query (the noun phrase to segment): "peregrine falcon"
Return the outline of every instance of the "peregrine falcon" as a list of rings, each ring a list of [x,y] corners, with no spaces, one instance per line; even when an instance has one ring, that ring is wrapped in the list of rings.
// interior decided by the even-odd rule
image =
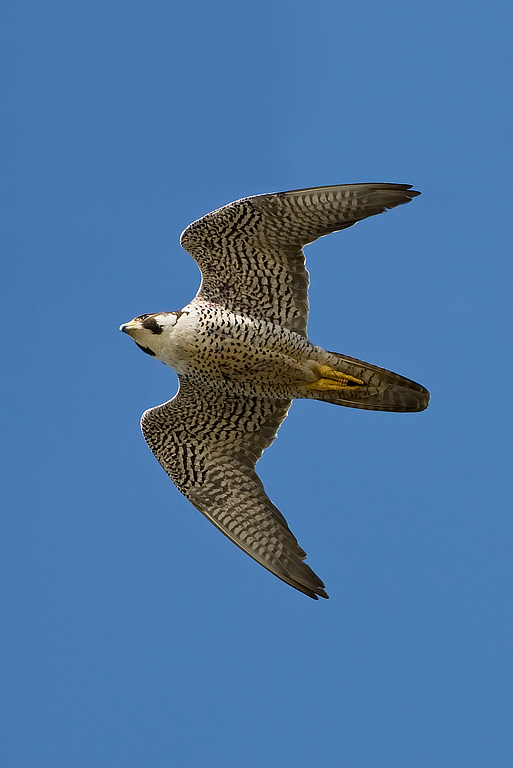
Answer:
[[[179,242],[198,264],[202,278],[196,297],[180,311],[144,314],[119,327],[146,353],[176,370],[180,388],[172,400],[144,412],[141,422],[143,435],[158,461],[184,496],[222,532],[251,557],[283,581],[312,598],[328,597],[323,583],[304,561],[306,556],[281,513],[268,497],[254,467],[265,449],[273,442],[294,398],[307,398],[355,408],[383,411],[416,412],[427,408],[430,395],[424,387],[395,373],[347,356],[322,349],[307,338],[309,277],[302,248],[322,236],[350,227],[359,221],[408,202],[419,193],[406,184],[361,183],[312,188],[246,197],[220,208],[187,226]]]

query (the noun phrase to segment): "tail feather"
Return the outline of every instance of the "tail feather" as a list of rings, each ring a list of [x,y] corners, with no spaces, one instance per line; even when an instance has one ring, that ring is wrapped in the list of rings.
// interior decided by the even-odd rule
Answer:
[[[428,391],[421,385],[411,380],[393,372],[338,353],[330,352],[327,364],[336,370],[353,376],[364,381],[364,385],[354,388],[324,391],[310,390],[307,397],[349,407],[372,410],[396,412],[416,412],[424,410],[428,406],[430,396]]]

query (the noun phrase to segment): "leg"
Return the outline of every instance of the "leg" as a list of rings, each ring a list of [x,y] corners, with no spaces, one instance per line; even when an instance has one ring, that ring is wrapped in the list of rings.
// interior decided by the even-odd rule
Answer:
[[[319,379],[307,385],[308,389],[325,391],[330,390],[356,389],[358,387],[364,385],[364,381],[351,375],[340,372],[333,369],[330,366],[324,365],[318,368]]]

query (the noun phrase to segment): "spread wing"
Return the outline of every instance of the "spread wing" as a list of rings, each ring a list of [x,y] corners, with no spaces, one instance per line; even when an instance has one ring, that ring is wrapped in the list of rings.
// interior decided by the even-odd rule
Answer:
[[[202,282],[196,298],[217,303],[233,311],[269,320],[306,336],[308,313],[308,289],[309,279],[302,247],[322,236],[348,227],[363,219],[408,202],[420,193],[412,190],[409,184],[368,183],[330,186],[248,197],[229,204],[192,223],[181,235],[181,244],[197,262],[202,274]]]
[[[255,560],[279,578],[312,598],[327,597],[323,583],[304,562],[306,554],[298,544],[285,519],[266,494],[254,467],[263,452],[275,439],[277,430],[287,414],[291,400],[240,399],[229,395],[196,388],[181,376],[179,392],[173,399],[144,413],[141,422],[144,437],[155,456],[181,492],[223,533]]]

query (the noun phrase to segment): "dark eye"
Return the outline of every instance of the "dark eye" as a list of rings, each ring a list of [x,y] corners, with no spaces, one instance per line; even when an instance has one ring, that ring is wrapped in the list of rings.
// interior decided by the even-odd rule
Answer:
[[[158,324],[154,316],[147,315],[145,320],[144,318],[142,324],[144,328],[150,331],[154,334],[161,334],[163,331],[163,327]]]
[[[144,314],[142,315],[137,317],[136,319],[141,321],[144,320],[150,316],[149,314]]]

